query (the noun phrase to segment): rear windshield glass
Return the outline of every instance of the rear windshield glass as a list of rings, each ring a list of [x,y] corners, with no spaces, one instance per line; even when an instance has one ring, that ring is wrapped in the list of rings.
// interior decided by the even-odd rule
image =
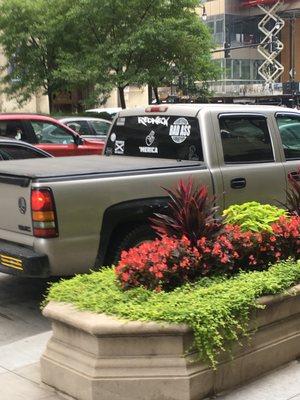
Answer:
[[[147,157],[188,160],[203,161],[203,156],[198,122],[197,118],[177,116],[164,116],[151,114],[151,116],[147,115],[141,116],[119,117],[115,122],[107,142],[106,150],[106,154],[110,154],[124,156]]]

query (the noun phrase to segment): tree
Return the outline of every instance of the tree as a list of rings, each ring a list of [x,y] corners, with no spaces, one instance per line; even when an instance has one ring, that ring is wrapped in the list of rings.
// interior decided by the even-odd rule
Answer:
[[[214,77],[214,69],[210,54],[212,44],[209,32],[195,12],[195,8],[198,4],[198,0],[125,0],[79,0],[75,3],[69,3],[69,9],[65,14],[65,19],[73,26],[80,20],[80,26],[78,30],[77,52],[80,56],[81,62],[74,66],[73,58],[77,56],[66,51],[61,53],[59,77],[69,75],[68,70],[75,76],[82,76],[87,70],[96,82],[105,82],[112,87],[118,88],[121,105],[125,109],[124,89],[129,85],[138,85],[149,84],[154,87],[171,82],[180,75],[186,75],[195,80],[206,80]]]
[[[5,74],[2,80],[6,85],[5,92],[11,96],[15,95],[21,104],[29,99],[33,93],[42,90],[48,94],[51,108],[52,93],[60,86],[60,82],[53,78],[53,72],[57,67],[57,63],[56,59],[58,38],[54,30],[49,23],[49,12],[43,0],[5,0],[1,2],[0,11],[0,44],[3,49],[7,59],[7,64],[2,67],[2,70]]]
[[[51,109],[53,93],[69,88],[88,85],[94,87],[96,95],[103,94],[103,99],[114,86],[118,88],[121,105],[125,109],[124,89],[129,85],[139,85],[149,84],[155,87],[173,81],[176,77],[175,70],[178,76],[184,75],[193,80],[205,80],[213,76],[213,69],[209,51],[211,47],[210,34],[194,11],[199,0],[77,0],[73,2],[66,0],[3,0],[0,9],[0,41],[9,62],[4,68],[10,67],[4,79],[7,94],[19,96],[20,102],[25,101],[35,92],[41,88],[48,94]]]

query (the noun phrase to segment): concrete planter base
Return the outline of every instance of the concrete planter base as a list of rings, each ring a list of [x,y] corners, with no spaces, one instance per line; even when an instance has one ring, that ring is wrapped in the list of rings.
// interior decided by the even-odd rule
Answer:
[[[52,302],[48,304],[42,313],[53,322],[53,334],[41,359],[42,381],[51,386],[80,400],[199,400],[209,395],[230,389],[294,359],[300,357],[300,285],[290,289],[294,296],[270,296],[259,299],[262,304],[266,304],[266,309],[254,312],[250,325],[250,330],[257,327],[251,341],[243,347],[237,345],[233,350],[233,357],[226,356],[221,360],[218,368],[215,372],[205,364],[196,360],[195,353],[190,351],[193,338],[191,330],[186,325],[163,325],[155,323],[128,322],[103,315],[77,311],[71,305]]]

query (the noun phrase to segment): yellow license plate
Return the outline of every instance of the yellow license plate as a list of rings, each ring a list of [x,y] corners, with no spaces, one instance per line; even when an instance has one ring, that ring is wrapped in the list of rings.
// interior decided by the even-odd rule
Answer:
[[[21,260],[17,258],[6,255],[0,254],[0,264],[1,264],[7,267],[13,268],[19,270],[23,270],[23,265],[22,260]]]

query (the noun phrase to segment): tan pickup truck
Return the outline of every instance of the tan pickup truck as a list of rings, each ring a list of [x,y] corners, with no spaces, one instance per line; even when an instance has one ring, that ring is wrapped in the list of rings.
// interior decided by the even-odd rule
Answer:
[[[286,200],[287,178],[289,172],[299,179],[297,172],[300,165],[300,112],[285,108],[268,106],[195,104],[191,105],[159,105],[121,111],[115,119],[108,135],[104,156],[91,156],[9,161],[0,163],[0,272],[30,276],[68,275],[86,272],[90,269],[117,261],[122,250],[153,237],[148,220],[152,214],[166,208],[166,196],[161,187],[173,187],[179,179],[192,177],[195,183],[208,185],[211,193],[216,195],[221,209],[233,204],[253,200],[271,203]]]

